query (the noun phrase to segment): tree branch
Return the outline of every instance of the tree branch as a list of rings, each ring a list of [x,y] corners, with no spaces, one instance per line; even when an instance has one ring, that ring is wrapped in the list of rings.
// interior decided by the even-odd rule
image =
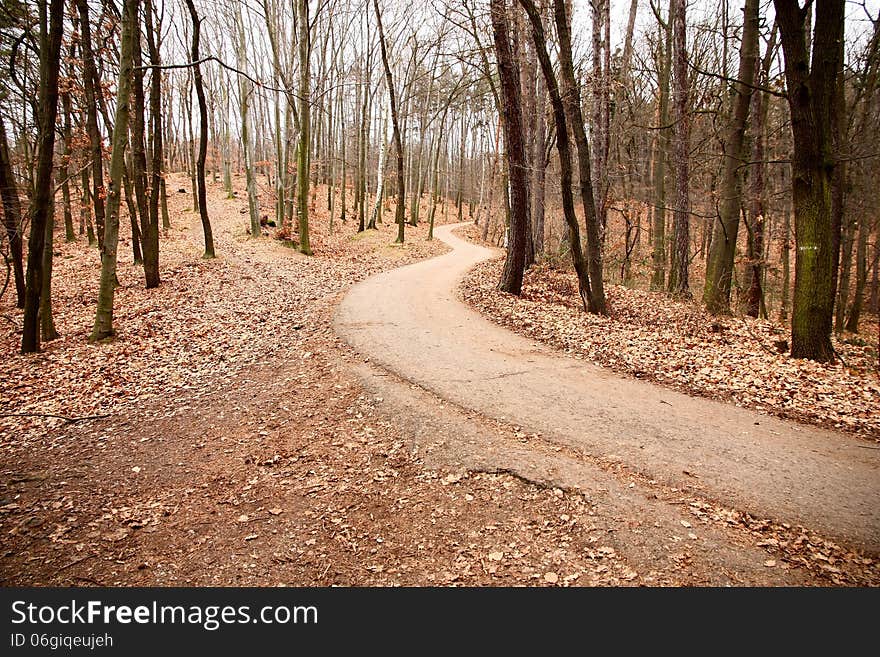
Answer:
[[[65,420],[66,423],[75,423],[85,421],[110,417],[111,414],[105,414],[75,417],[70,417],[61,415],[44,413],[0,413],[0,417],[32,417],[55,418]]]

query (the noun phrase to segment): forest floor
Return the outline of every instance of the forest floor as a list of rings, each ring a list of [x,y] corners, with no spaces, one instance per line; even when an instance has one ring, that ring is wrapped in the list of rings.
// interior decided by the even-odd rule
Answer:
[[[395,229],[389,223],[360,237],[351,221],[328,236],[327,217],[318,210],[312,243],[317,255],[309,259],[271,239],[248,239],[243,198],[226,199],[219,186],[211,186],[209,200],[219,258],[202,261],[201,230],[181,178],[169,182],[173,227],[162,243],[162,286],[144,291],[139,267],[120,264],[115,341],[88,346],[97,288],[98,255],[81,244],[56,243],[53,301],[61,337],[35,356],[18,356],[19,333],[10,326],[0,337],[0,578],[2,585],[522,585],[879,584],[877,555],[859,553],[797,525],[775,523],[707,501],[693,491],[664,485],[613,462],[590,464],[597,490],[581,491],[520,468],[489,468],[442,446],[464,436],[491,449],[520,450],[526,438],[516,426],[466,413],[366,362],[334,334],[332,317],[346,289],[374,273],[445,252],[443,243],[425,241],[426,226],[408,230],[406,247],[392,246]],[[4,299],[0,311],[20,327],[20,314]],[[527,448],[559,456],[556,447],[535,442]],[[60,414],[76,421],[34,415]]]

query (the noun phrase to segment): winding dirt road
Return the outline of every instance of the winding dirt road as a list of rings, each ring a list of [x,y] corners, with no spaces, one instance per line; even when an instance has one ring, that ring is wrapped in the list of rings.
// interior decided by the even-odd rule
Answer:
[[[461,240],[451,232],[456,226],[437,227],[435,235],[453,248],[447,255],[381,274],[355,286],[340,304],[334,324],[339,335],[371,362],[465,409],[518,426],[575,453],[624,464],[668,485],[695,488],[712,500],[768,519],[798,523],[871,553],[880,552],[880,452],[852,437],[765,416],[727,404],[692,397],[649,383],[625,378],[591,364],[574,360],[489,322],[457,299],[456,286],[464,274],[474,265],[493,256],[492,251]]]

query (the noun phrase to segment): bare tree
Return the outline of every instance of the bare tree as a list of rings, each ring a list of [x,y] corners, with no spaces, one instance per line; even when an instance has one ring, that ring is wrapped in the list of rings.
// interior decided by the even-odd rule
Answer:
[[[389,98],[397,165],[397,200],[395,218],[398,228],[396,243],[404,243],[405,235],[405,198],[404,157],[394,81],[388,58],[385,35],[378,0],[373,0],[373,4],[377,21],[380,47]]]
[[[205,165],[208,141],[208,112],[200,63],[200,44],[201,24],[202,20],[197,13],[193,0],[186,0],[192,23],[193,28],[191,56],[193,61],[194,82],[199,105],[200,119],[200,133],[198,157],[196,168],[196,179],[198,191],[198,206],[204,234],[205,247],[204,258],[214,258],[215,254],[212,230],[207,207],[207,195],[205,175]]]
[[[108,196],[99,293],[94,326],[89,339],[93,342],[112,337],[115,333],[113,326],[113,307],[117,278],[116,272],[119,231],[119,212],[122,189],[125,152],[128,144],[129,118],[129,103],[122,100],[130,97],[133,72],[133,59],[134,39],[136,32],[135,24],[138,18],[139,0],[126,0],[123,7],[122,28],[119,62],[118,92],[120,100],[117,104],[112,139],[112,149],[110,167],[110,187]]]
[[[723,172],[720,191],[721,199],[720,215],[715,223],[709,255],[703,299],[709,311],[715,314],[730,313],[730,295],[742,197],[742,178],[745,136],[750,108],[757,62],[758,36],[758,0],[745,0],[743,36],[741,41],[738,81],[734,86],[735,97],[723,146]]]
[[[33,198],[30,209],[30,227],[21,353],[32,353],[39,350],[40,339],[38,322],[41,309],[46,309],[49,300],[44,298],[52,271],[47,271],[44,250],[47,232],[51,232],[54,200],[53,179],[53,164],[58,97],[58,83],[64,10],[63,0],[42,0],[39,4],[40,42],[40,63],[39,120],[36,181]],[[50,335],[43,337],[50,340],[56,336]],[[51,240],[48,257],[51,258]]]
[[[689,191],[689,150],[690,136],[689,91],[686,30],[686,0],[675,0],[675,8],[673,18],[673,69],[674,73],[673,114],[674,125],[673,142],[676,195],[673,216],[673,235],[672,256],[668,290],[674,297],[687,298],[691,296],[689,288],[689,249],[690,237],[689,222],[691,209]]]

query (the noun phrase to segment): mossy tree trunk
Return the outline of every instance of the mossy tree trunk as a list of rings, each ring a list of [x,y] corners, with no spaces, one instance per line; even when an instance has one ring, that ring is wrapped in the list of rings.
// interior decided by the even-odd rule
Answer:
[[[113,129],[110,169],[110,189],[107,197],[105,231],[103,244],[101,248],[102,262],[99,293],[95,321],[90,341],[94,342],[114,336],[113,317],[113,307],[117,278],[116,273],[119,230],[119,213],[125,164],[125,153],[128,142],[129,120],[129,102],[118,102]],[[126,0],[123,7],[122,30],[119,63],[118,98],[129,99],[131,91],[135,23],[138,19],[139,0]]]
[[[834,150],[835,111],[833,107],[838,89],[844,28],[844,0],[817,0],[815,7],[816,20],[811,59],[806,44],[810,28],[806,11],[794,0],[774,0],[785,62],[785,72],[794,148],[792,163],[792,193],[795,222],[795,279],[792,313],[792,357],[833,362],[834,354],[831,338],[839,241],[834,228],[832,189],[836,160]]]

